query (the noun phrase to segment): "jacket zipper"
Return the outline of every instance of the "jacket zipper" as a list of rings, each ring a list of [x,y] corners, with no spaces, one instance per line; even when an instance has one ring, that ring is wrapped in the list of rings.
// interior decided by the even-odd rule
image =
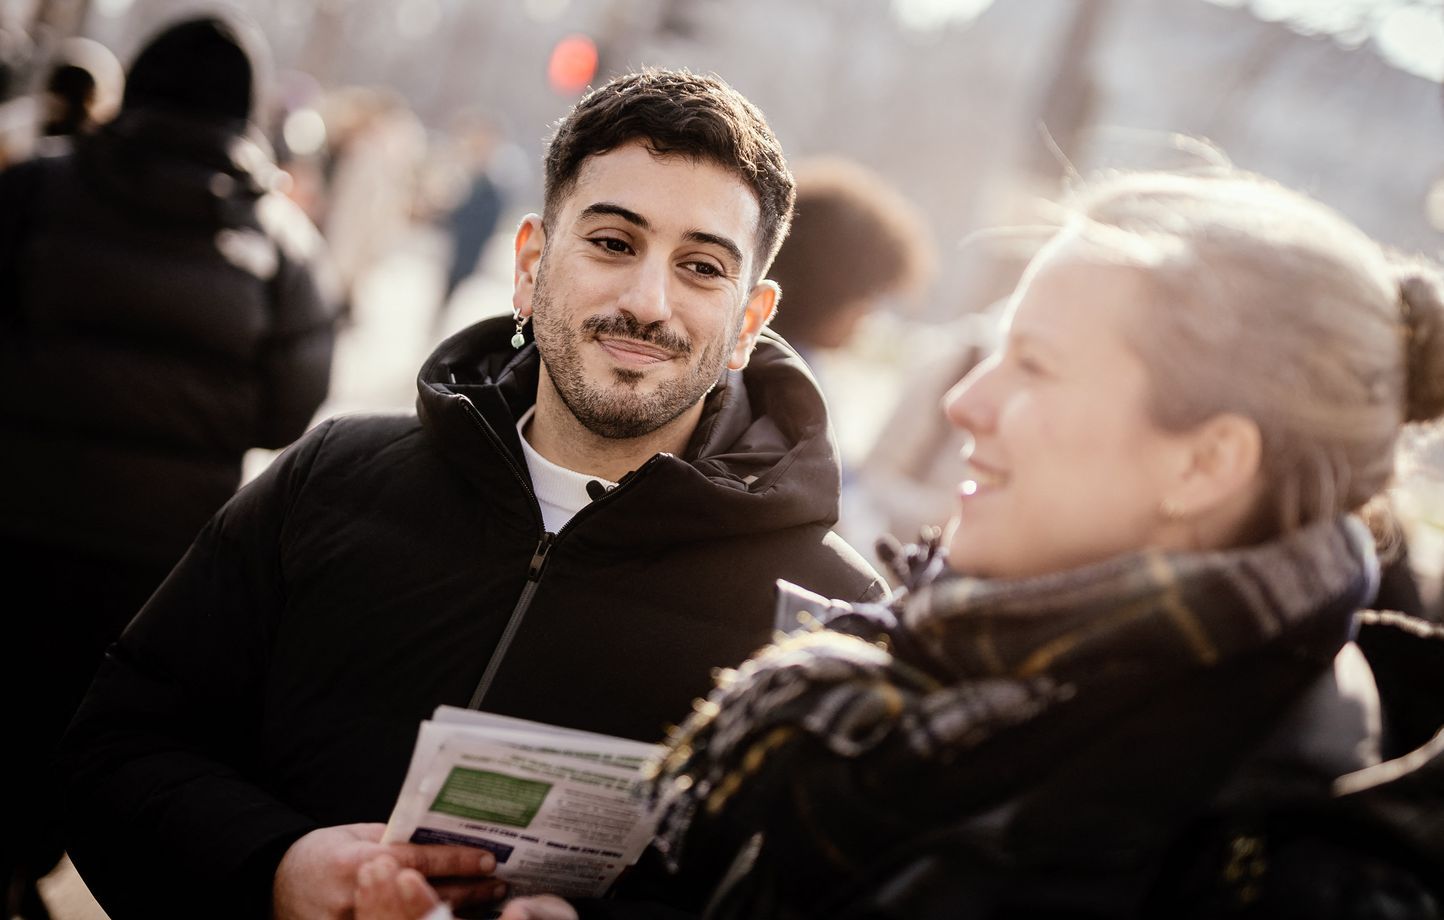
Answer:
[[[541,535],[528,567],[527,580],[508,620],[507,624],[469,701],[467,709],[479,710],[520,627],[538,587],[549,553],[559,539],[570,530],[575,520],[628,485],[656,461],[655,455],[616,486],[579,511],[554,535],[541,526]],[[483,432],[507,463],[514,476],[530,499],[539,525],[543,520],[539,502],[532,487],[495,431],[467,396],[458,395],[466,413]]]
[[[527,580],[482,676],[476,687],[468,704],[469,709],[478,711],[522,622],[539,585],[541,573],[549,551],[557,536],[544,530],[535,550],[528,569]]]

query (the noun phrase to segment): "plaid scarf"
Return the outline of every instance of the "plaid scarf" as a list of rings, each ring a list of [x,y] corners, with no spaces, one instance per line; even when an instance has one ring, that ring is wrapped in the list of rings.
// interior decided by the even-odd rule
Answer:
[[[667,751],[654,767],[650,793],[662,812],[657,847],[675,870],[683,856],[685,842],[724,814],[746,824],[777,809],[767,798],[785,775],[795,775],[796,765],[774,766],[803,742],[832,767],[862,758],[942,764],[1067,703],[1112,695],[1149,695],[1160,682],[1271,646],[1327,663],[1348,639],[1354,612],[1370,601],[1378,583],[1372,536],[1356,517],[1316,524],[1267,544],[1209,553],[1139,552],[1075,570],[1019,580],[987,580],[941,574],[936,542],[898,554],[909,590],[889,607],[832,605],[813,611],[813,628],[783,637],[735,670],[722,672],[716,689],[670,737]]]

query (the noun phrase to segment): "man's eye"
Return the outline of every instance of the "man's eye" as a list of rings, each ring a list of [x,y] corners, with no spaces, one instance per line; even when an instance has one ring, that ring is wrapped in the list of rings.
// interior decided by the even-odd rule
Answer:
[[[607,251],[615,253],[626,253],[631,252],[631,248],[625,241],[615,238],[598,238],[591,240],[594,244],[606,249]]]
[[[718,277],[722,275],[722,271],[716,266],[708,262],[694,261],[696,262],[687,263],[694,273],[706,277]]]

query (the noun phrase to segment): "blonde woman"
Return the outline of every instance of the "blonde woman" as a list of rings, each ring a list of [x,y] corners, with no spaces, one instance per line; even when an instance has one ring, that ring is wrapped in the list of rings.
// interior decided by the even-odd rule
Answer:
[[[673,737],[654,786],[664,812],[656,849],[680,872],[677,881],[711,917],[1438,917],[1444,900],[1444,740],[1440,698],[1417,688],[1444,689],[1444,635],[1422,622],[1366,612],[1378,583],[1375,537],[1364,521],[1391,480],[1400,427],[1444,412],[1444,303],[1434,267],[1396,262],[1353,226],[1320,204],[1254,176],[1130,174],[1104,180],[1082,194],[1074,217],[1033,261],[1010,305],[1002,348],[953,388],[944,410],[970,436],[969,470],[945,537],[896,556],[908,592],[889,608],[813,607],[821,627],[779,641],[727,676]],[[1360,643],[1390,658],[1377,681]]]
[[[940,551],[901,557],[913,591],[889,610],[832,613],[837,630],[801,635],[767,650],[728,679],[677,736],[659,783],[669,810],[660,843],[675,864],[732,865],[714,916],[1036,916],[1052,911],[1103,917],[1160,916],[1374,916],[1382,903],[1413,917],[1439,911],[1444,852],[1437,829],[1430,848],[1390,817],[1444,816],[1437,801],[1404,796],[1418,763],[1440,775],[1439,746],[1409,753],[1441,726],[1415,698],[1387,712],[1354,635],[1379,579],[1372,534],[1363,521],[1391,482],[1398,429],[1444,411],[1444,310],[1438,273],[1425,263],[1399,264],[1335,212],[1260,178],[1230,176],[1120,175],[1083,192],[1075,216],[1032,263],[1010,305],[1003,347],[951,391],[945,413],[970,437],[969,471]],[[1439,635],[1418,624],[1419,642],[1444,664]]]

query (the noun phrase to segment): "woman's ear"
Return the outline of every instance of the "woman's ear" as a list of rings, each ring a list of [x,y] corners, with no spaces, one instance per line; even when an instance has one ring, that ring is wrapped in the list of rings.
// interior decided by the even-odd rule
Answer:
[[[1257,423],[1248,417],[1234,413],[1223,413],[1203,423],[1195,448],[1194,471],[1199,480],[1197,487],[1205,494],[1221,498],[1251,486],[1260,470],[1262,458],[1262,437]]]
[[[1244,528],[1257,504],[1261,487],[1262,437],[1257,423],[1248,417],[1234,413],[1222,413],[1207,420],[1187,435],[1185,466],[1176,484],[1164,500],[1164,516],[1188,522],[1193,533],[1212,535],[1204,540],[1204,545],[1225,545]]]

